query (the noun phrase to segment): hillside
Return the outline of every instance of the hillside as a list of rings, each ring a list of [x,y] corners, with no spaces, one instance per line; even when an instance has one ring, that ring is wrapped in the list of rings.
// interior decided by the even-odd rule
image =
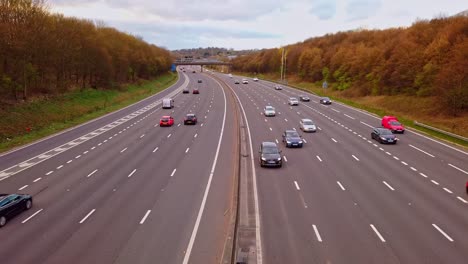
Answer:
[[[396,97],[407,97],[413,108],[399,105],[400,100],[395,100],[395,105],[385,109],[397,113],[405,109],[408,114],[420,114],[418,118],[436,124],[445,129],[466,135],[468,127],[468,16],[455,16],[448,18],[439,18],[428,21],[417,21],[411,27],[382,30],[360,30],[336,33],[309,39],[303,42],[284,47],[287,55],[286,76],[289,83],[320,87],[323,81],[327,81],[331,86],[326,92],[338,98],[351,98],[355,101],[369,97],[387,98],[384,101],[393,102]],[[279,79],[281,63],[281,49],[266,49],[252,54],[236,58],[232,70],[245,73],[269,75],[272,79]],[[381,103],[369,106],[379,108]],[[377,101],[368,98],[362,101]],[[447,119],[452,121],[447,124]]]
[[[65,17],[63,15],[50,13],[44,1],[17,0],[19,1],[0,1],[0,69],[0,101],[4,107],[33,98],[39,96],[45,96],[61,94],[78,89],[84,89],[88,87],[112,89],[118,89],[121,85],[138,81],[140,79],[150,79],[161,75],[169,70],[172,59],[169,51],[147,43],[139,38],[89,20]]]

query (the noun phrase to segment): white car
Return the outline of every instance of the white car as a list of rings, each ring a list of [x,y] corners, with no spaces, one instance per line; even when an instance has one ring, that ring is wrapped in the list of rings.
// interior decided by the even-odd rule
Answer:
[[[248,84],[248,80],[247,79],[243,79],[242,82],[244,84]]]
[[[298,99],[294,97],[290,97],[288,101],[288,104],[292,106],[294,105],[298,105],[299,103]]]
[[[264,115],[267,116],[274,116],[276,115],[275,110],[275,108],[271,106],[266,106],[264,109]]]
[[[231,74],[229,74],[229,78],[233,78],[233,75]]]
[[[316,126],[314,122],[310,119],[301,119],[300,122],[300,129],[305,132],[316,132],[317,127]]]
[[[259,80],[256,76],[255,78],[254,76],[253,81],[257,82]]]

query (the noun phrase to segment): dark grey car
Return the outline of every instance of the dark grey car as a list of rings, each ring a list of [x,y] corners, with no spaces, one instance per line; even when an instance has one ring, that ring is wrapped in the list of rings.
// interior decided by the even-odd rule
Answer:
[[[396,144],[398,140],[391,130],[384,128],[374,128],[371,134],[371,137],[381,143]]]
[[[279,150],[275,142],[262,142],[259,153],[260,153],[259,161],[261,167],[265,167],[269,166],[274,167],[281,167],[282,163],[281,150]]]
[[[331,105],[332,103],[332,102],[329,97],[323,97],[320,99],[320,103],[326,105]]]
[[[303,145],[303,141],[301,136],[294,130],[286,130],[282,136],[284,144],[285,142],[286,147],[297,147],[301,148]]]
[[[7,222],[9,220],[18,214],[26,210],[29,210],[32,206],[32,199],[31,195],[23,194],[0,194],[0,227],[3,227]]]

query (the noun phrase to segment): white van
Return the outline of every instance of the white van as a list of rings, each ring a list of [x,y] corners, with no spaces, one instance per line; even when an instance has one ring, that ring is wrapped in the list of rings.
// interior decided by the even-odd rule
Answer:
[[[174,100],[171,98],[164,98],[162,101],[162,108],[165,109],[170,109],[174,107]]]

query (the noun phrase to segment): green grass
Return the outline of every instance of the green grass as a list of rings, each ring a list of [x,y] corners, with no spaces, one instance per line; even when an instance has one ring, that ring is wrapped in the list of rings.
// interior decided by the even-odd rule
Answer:
[[[29,102],[6,109],[0,109],[0,147],[0,152],[6,151],[18,146],[26,144],[69,128],[86,122],[134,103],[163,90],[175,83],[177,80],[177,74],[173,73],[167,73],[153,80],[144,82],[140,85],[129,85],[119,90],[101,90],[89,89],[82,91],[78,91],[50,98],[44,98]]]

